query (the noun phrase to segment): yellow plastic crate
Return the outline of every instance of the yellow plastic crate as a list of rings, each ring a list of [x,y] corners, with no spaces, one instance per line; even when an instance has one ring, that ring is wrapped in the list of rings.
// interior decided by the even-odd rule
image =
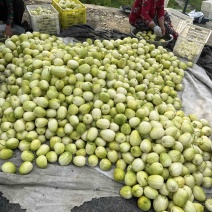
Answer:
[[[59,4],[59,1],[61,0],[52,0],[52,4],[54,8],[58,11],[59,15],[60,24],[62,29],[65,29],[69,27],[70,26],[77,24],[85,24],[86,22],[86,8],[80,1],[76,0],[71,0],[73,1],[77,4],[80,4],[81,6],[80,8],[67,10],[68,9],[62,9]]]

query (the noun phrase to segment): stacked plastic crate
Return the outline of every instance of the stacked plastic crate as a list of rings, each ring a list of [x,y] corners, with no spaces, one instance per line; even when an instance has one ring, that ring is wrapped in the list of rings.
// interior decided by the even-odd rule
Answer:
[[[211,30],[198,26],[191,24],[187,24],[181,31],[179,36],[176,42],[175,46],[173,50],[174,54],[178,56],[194,63],[196,63],[198,60],[201,53],[211,34]]]
[[[164,9],[167,11],[170,16],[170,18],[172,22],[173,27],[179,34],[180,32],[186,24],[192,24],[193,22],[193,18],[189,17],[191,16],[186,15],[179,11],[175,9],[169,8]]]

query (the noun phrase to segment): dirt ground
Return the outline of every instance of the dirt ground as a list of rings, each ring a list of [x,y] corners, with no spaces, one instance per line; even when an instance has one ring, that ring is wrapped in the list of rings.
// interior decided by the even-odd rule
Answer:
[[[114,8],[110,8],[92,5],[86,5],[87,15],[87,23],[99,29],[115,29],[120,31],[121,32],[126,33],[130,33],[130,26],[128,16],[128,14],[123,12],[122,10]]]
[[[97,29],[114,29],[124,33],[130,33],[131,26],[130,26],[128,18],[128,14],[122,11],[121,9],[117,8],[113,8],[100,6],[89,4],[85,4],[86,10],[86,24],[88,24]],[[32,0],[28,0],[27,2],[26,0],[26,5],[29,4],[35,4],[33,5],[39,4],[43,4],[50,3],[51,5],[51,0],[35,0],[37,1]],[[203,25],[199,25],[199,26],[207,28],[211,30],[212,30],[212,21],[210,21]],[[23,19],[28,21],[29,23],[29,18],[27,12],[25,11],[24,17]],[[212,35],[211,35],[207,43],[208,45],[212,45]]]
[[[115,8],[104,7],[90,4],[85,4],[86,10],[86,24],[88,24],[95,28],[100,29],[115,29],[120,31],[126,33],[130,32],[130,27],[128,19],[128,14],[124,13],[122,10]],[[39,5],[44,4],[46,3],[51,4],[51,0],[29,0],[25,2],[25,5]],[[26,20],[29,22],[29,16],[26,9],[23,17],[23,21]]]
[[[128,18],[128,14],[123,12],[122,10],[114,8],[110,8],[93,5],[86,5],[87,11],[87,23],[101,29],[115,29],[120,31],[124,33],[130,33],[131,26],[130,26]],[[205,24],[198,24],[198,26],[212,30],[212,21],[210,21]],[[212,45],[212,33],[208,40],[207,45]]]

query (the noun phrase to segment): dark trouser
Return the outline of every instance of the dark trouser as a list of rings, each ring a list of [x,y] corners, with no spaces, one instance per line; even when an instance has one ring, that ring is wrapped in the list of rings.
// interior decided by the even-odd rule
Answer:
[[[167,11],[165,11],[164,18],[164,23],[166,31],[166,34],[172,34],[175,39],[177,39],[178,35],[178,34],[173,28],[171,21],[170,16]],[[148,26],[146,24],[142,19],[138,19],[133,26],[139,29],[144,30],[148,30]],[[158,18],[156,17],[155,16],[154,21],[157,25],[158,23]]]
[[[13,23],[17,25],[21,26],[23,14],[25,9],[24,1],[22,0],[13,0],[13,5],[14,17],[14,21]],[[5,3],[2,5],[0,5],[0,21],[4,21],[5,22],[7,21],[8,11],[6,4]]]

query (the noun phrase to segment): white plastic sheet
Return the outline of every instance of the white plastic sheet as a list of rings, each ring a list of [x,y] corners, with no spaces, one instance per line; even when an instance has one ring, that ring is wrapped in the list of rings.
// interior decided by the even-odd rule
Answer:
[[[23,209],[27,209],[27,212],[69,212],[72,207],[82,205],[85,201],[89,201],[93,198],[117,196],[119,195],[119,190],[122,186],[122,184],[112,180],[112,171],[106,172],[100,171],[98,168],[94,169],[87,167],[79,168],[72,165],[66,166],[62,166],[51,164],[45,169],[40,169],[35,167],[31,173],[25,176],[23,176],[12,174],[8,174],[0,172],[0,190],[7,199],[11,202],[20,204]],[[205,70],[197,65],[194,65],[193,68],[189,68],[186,72],[183,82],[185,88],[184,91],[179,94],[182,100],[183,109],[186,114],[194,113],[200,118],[206,118],[212,126],[212,82],[206,73]],[[20,165],[19,153],[17,152],[13,160],[16,165]],[[206,190],[207,193],[211,195],[212,191],[210,190]],[[4,163],[0,160],[0,166]]]

